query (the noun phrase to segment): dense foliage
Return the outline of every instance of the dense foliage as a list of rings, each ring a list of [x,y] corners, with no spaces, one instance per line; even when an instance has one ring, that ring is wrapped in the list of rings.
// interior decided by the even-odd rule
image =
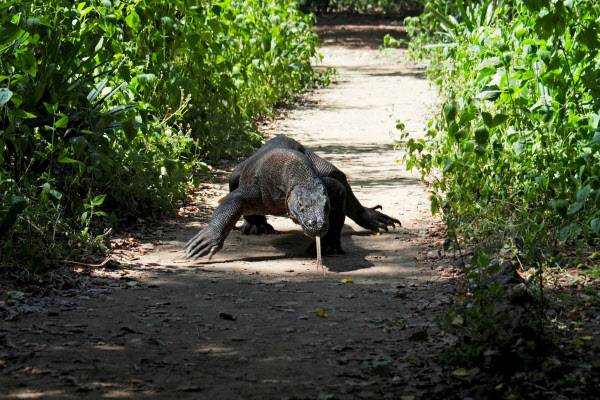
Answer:
[[[386,14],[401,15],[415,15],[423,10],[422,2],[415,0],[299,0],[302,10],[306,12],[314,12],[318,13],[335,11],[350,12],[382,12]]]
[[[412,55],[431,59],[429,73],[443,96],[440,112],[429,122],[425,140],[408,139],[406,160],[409,168],[417,167],[424,176],[432,177],[431,209],[434,214],[442,209],[449,226],[467,239],[496,238],[499,245],[516,246],[529,260],[546,261],[556,255],[557,244],[585,237],[595,246],[600,232],[600,83],[599,29],[600,5],[593,0],[543,2],[538,0],[456,1],[435,0],[428,2],[425,15],[407,19],[408,31],[415,39],[411,46]]]
[[[441,103],[428,122],[424,139],[410,138],[401,120],[397,122],[407,168],[417,168],[430,184],[432,213],[441,213],[447,225],[449,238],[443,246],[453,246],[458,255],[455,266],[464,266],[466,290],[450,308],[443,329],[461,339],[445,354],[449,363],[471,368],[474,364],[490,372],[493,379],[485,379],[485,385],[502,387],[509,376],[511,390],[530,379],[520,373],[528,370],[542,378],[543,385],[579,392],[592,389],[586,378],[572,379],[570,375],[587,338],[577,330],[588,321],[570,311],[581,293],[571,299],[559,289],[557,276],[564,274],[574,286],[581,283],[580,278],[566,273],[568,267],[578,267],[577,272],[592,278],[600,276],[598,253],[600,229],[600,24],[600,4],[593,0],[559,0],[550,2],[538,0],[429,0],[423,15],[405,20],[411,40],[408,51],[415,58],[429,63],[428,74],[439,90]],[[597,285],[587,283],[583,287],[589,308],[598,297]],[[514,276],[511,261],[523,271],[532,267],[526,281]],[[474,255],[463,262],[460,243],[467,242]],[[561,358],[561,362],[548,366],[549,357]],[[389,45],[404,43],[399,39],[386,38]],[[560,310],[554,317],[552,308]],[[506,258],[510,268],[504,268]]]
[[[298,11],[295,1],[227,0],[221,2],[96,0],[77,2],[62,0],[9,0],[0,4],[0,217],[0,260],[27,259],[32,269],[58,254],[60,249],[91,239],[89,228],[93,217],[105,216],[108,225],[113,225],[127,213],[169,209],[171,202],[184,196],[187,183],[196,167],[206,167],[202,160],[219,158],[223,153],[244,150],[259,140],[254,127],[256,118],[269,112],[271,107],[314,83],[315,75],[309,65],[319,39],[311,30],[312,20]]]

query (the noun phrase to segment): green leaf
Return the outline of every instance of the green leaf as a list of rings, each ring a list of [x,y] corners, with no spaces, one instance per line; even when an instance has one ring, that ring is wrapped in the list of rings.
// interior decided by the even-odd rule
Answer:
[[[14,4],[23,1],[21,0],[11,0],[7,1],[3,2],[5,3],[0,4],[0,10],[6,8],[7,8]]]
[[[502,92],[497,85],[490,85],[492,86],[487,86],[483,88],[481,92],[475,97],[482,100],[495,101],[501,94]]]
[[[36,116],[30,113],[20,109],[13,111],[13,115],[17,117],[27,119],[36,118]]]
[[[63,128],[67,127],[68,121],[69,121],[69,117],[68,116],[64,116],[59,119],[59,120],[55,122],[54,126],[57,128]]]
[[[590,223],[591,228],[593,229],[596,234],[600,234],[600,219],[598,218],[594,218]]]
[[[564,240],[570,237],[575,237],[581,234],[582,233],[582,229],[578,224],[574,223],[571,223],[563,227],[559,233],[560,238]]]
[[[504,52],[502,55],[502,60],[505,65],[510,64],[512,60],[514,55],[513,52]]]
[[[476,143],[481,145],[485,145],[488,143],[489,139],[489,131],[483,126],[476,128],[474,134]]]
[[[98,206],[102,204],[104,201],[106,196],[104,193],[103,195],[99,195],[95,197],[92,201],[92,203],[94,206]]]
[[[128,26],[135,32],[139,31],[140,18],[138,14],[134,11],[133,11],[126,17],[125,21]]]
[[[0,47],[7,46],[5,45],[9,44],[20,34],[21,30],[19,26],[7,21],[5,21],[0,28]]]
[[[537,53],[538,57],[545,63],[543,64],[550,64],[551,58],[551,54],[549,51],[545,50],[539,50]]]
[[[476,68],[476,70],[481,70],[487,67],[494,67],[498,66],[502,64],[502,62],[499,57],[491,57],[482,61]]]
[[[63,197],[62,193],[59,192],[55,190],[51,190],[48,192],[56,198],[56,199],[61,200],[62,196]]]
[[[591,114],[589,118],[589,122],[590,126],[594,129],[598,129],[600,120],[600,116],[597,114]],[[1,103],[0,101],[0,105],[1,107]],[[0,95],[1,97],[1,93]]]
[[[22,71],[32,76],[35,76],[37,72],[37,62],[35,57],[33,54],[25,53],[18,53],[15,55],[16,59],[16,66]]]
[[[581,201],[578,201],[574,203],[569,207],[568,214],[573,214],[579,212],[583,207],[585,203]]]
[[[220,32],[221,28],[219,21],[215,18],[213,18],[206,21],[207,25],[215,32]]]
[[[598,48],[600,44],[598,37],[598,29],[594,26],[586,26],[583,30],[577,37],[588,49],[593,50]]]
[[[475,142],[471,140],[470,140],[464,143],[464,151],[467,152],[474,152],[475,150]]]
[[[10,99],[14,93],[11,91],[7,88],[0,88],[0,107],[4,106]]]
[[[16,223],[18,217],[25,209],[28,203],[23,199],[19,199],[11,205],[6,213],[0,221],[0,238],[7,234],[12,226]]]
[[[457,27],[456,26],[451,20],[441,13],[436,9],[434,4],[427,2],[426,6],[425,8],[430,11],[441,24],[448,30],[454,29]]]
[[[544,4],[543,0],[524,0],[523,2],[528,9],[533,12],[539,12],[542,7]]]
[[[443,170],[444,173],[447,173],[452,171],[454,167],[454,164],[450,158],[446,158],[444,161],[445,166]]]
[[[482,112],[481,114],[483,121],[486,126],[491,128],[492,126],[493,120],[492,115],[488,112]]]
[[[52,25],[46,18],[42,17],[41,17],[38,22],[41,26],[42,25],[52,28],[53,27]]]
[[[447,103],[444,107],[443,111],[447,122],[448,123],[455,120],[457,113],[456,107],[454,103]]]
[[[436,215],[439,210],[439,203],[438,199],[436,195],[432,195],[431,198],[431,211],[432,215]]]
[[[580,201],[585,202],[589,196],[591,192],[592,189],[590,185],[587,185],[577,193],[577,200]]]
[[[156,75],[152,74],[153,73],[150,73],[146,74],[139,74],[135,77],[141,85],[147,86],[154,82],[156,79]]]
[[[460,115],[459,121],[459,125],[463,126],[474,119],[477,113],[475,109],[471,108],[470,108],[463,110]]]
[[[493,118],[491,126],[493,128],[503,124],[508,118],[508,116],[504,114],[496,114]]]
[[[77,163],[81,161],[79,161],[68,157],[64,157],[59,160],[60,163]]]

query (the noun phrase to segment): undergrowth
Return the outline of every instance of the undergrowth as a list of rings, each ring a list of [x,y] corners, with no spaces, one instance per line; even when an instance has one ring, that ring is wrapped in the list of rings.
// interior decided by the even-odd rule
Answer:
[[[410,138],[402,122],[398,120],[398,145],[405,151],[403,159],[409,169],[416,168],[430,184],[432,214],[441,214],[451,233],[450,245],[462,242],[477,253],[466,268],[467,298],[459,299],[449,312],[447,328],[463,338],[448,359],[461,365],[483,363],[497,354],[516,355],[511,362],[526,370],[526,365],[544,366],[557,348],[565,351],[564,343],[549,336],[546,328],[555,327],[546,314],[550,303],[556,304],[556,290],[549,299],[547,288],[552,272],[577,266],[587,278],[597,277],[600,226],[600,28],[597,22],[600,15],[600,5],[592,0],[543,2],[536,0],[458,1],[434,0],[427,3],[425,14],[404,20],[410,37],[409,53],[415,59],[428,64],[427,74],[439,91],[441,105],[428,121],[424,139]],[[491,259],[509,258],[520,264],[522,273],[533,276],[528,286],[535,297],[530,312],[518,315],[518,320],[529,330],[520,332],[509,329],[515,317],[497,310],[507,304],[505,287],[496,284],[490,271]],[[390,46],[401,45],[403,41],[388,37],[385,43]],[[596,293],[598,287],[592,282],[585,286]]]
[[[301,13],[294,1],[230,0],[219,2],[94,0],[87,2],[24,0],[1,3],[0,9],[0,265],[27,273],[58,257],[63,257],[81,247],[102,246],[100,234],[128,216],[169,212],[174,202],[184,197],[194,170],[207,170],[207,161],[250,149],[261,141],[253,121],[268,114],[274,105],[285,102],[320,79],[309,64],[319,40],[311,28],[314,19]]]

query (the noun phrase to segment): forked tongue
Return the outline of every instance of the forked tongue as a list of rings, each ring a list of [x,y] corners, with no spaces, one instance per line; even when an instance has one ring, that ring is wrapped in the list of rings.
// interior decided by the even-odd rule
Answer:
[[[317,260],[317,272],[319,268],[320,265],[323,270],[324,273],[324,268],[322,263],[321,250],[321,244],[320,237],[318,236],[316,236],[316,240]]]

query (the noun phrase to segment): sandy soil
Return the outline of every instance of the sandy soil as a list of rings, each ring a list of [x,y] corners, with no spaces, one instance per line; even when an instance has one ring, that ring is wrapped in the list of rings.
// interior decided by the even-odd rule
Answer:
[[[440,378],[440,359],[449,339],[437,325],[458,288],[450,259],[436,260],[436,248],[441,242],[442,228],[429,216],[427,194],[419,178],[397,163],[391,135],[398,117],[414,136],[422,134],[422,117],[435,97],[420,69],[398,60],[403,51],[381,53],[368,47],[322,47],[323,65],[337,68],[340,74],[338,84],[308,94],[303,105],[262,128],[268,135],[286,133],[345,171],[359,200],[366,206],[383,205],[383,212],[401,219],[404,227],[375,237],[347,219],[341,240],[347,255],[325,259],[326,274],[316,270],[316,262],[304,253],[310,242],[292,222],[283,218],[271,219],[277,235],[244,236],[234,231],[216,258],[192,263],[182,259],[182,245],[204,224],[227,189],[225,168],[214,170],[216,179],[197,192],[198,203],[181,209],[182,216],[155,227],[146,226],[130,238],[115,240],[125,248],[115,250],[111,257],[121,263],[115,268],[73,267],[88,285],[31,302],[15,303],[16,314],[0,327],[0,361],[4,369],[0,374],[0,398],[130,398],[289,399],[419,398],[435,391]]]

